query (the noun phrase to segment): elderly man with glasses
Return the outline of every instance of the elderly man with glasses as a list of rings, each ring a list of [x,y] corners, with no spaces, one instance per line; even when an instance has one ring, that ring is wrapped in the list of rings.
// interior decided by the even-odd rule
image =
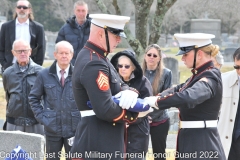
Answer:
[[[230,160],[235,160],[239,159],[240,155],[240,105],[239,101],[240,85],[240,48],[238,48],[233,55],[234,65],[234,70],[227,72],[223,73],[222,75],[223,93],[221,109],[218,125],[218,129],[223,146],[226,157]]]
[[[17,0],[16,5],[15,12],[13,17],[14,19],[7,22],[2,25],[0,33],[0,61],[2,68],[2,72],[10,66],[16,62],[16,57],[15,59],[11,52],[12,45],[15,40],[22,39],[29,43],[32,50],[31,59],[36,63],[40,65],[42,65],[44,60],[46,41],[45,40],[45,35],[43,25],[35,21],[34,20],[33,12],[32,10],[32,6],[28,0]]]
[[[23,131],[23,132],[43,134],[43,126],[39,124],[35,118],[28,101],[28,96],[33,85],[36,79],[38,72],[43,69],[41,66],[33,62],[30,57],[32,50],[29,43],[23,40],[17,40],[13,42],[12,53],[16,59],[16,63],[6,69],[3,74],[3,84],[6,95],[7,106],[6,111],[6,121],[7,123],[6,130],[10,131],[17,130]]]

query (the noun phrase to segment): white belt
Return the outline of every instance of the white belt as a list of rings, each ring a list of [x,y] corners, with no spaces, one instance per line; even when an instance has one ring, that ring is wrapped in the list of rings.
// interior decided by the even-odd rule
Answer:
[[[93,110],[87,110],[83,111],[80,111],[81,115],[81,117],[91,116],[95,115],[95,114]]]
[[[206,128],[217,127],[217,120],[208,120],[206,121],[181,121],[179,122],[179,126],[180,130],[182,128]]]

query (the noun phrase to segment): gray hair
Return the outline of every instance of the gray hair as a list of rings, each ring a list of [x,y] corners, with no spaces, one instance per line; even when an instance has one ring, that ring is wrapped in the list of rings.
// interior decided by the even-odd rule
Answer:
[[[68,48],[69,48],[70,52],[73,53],[74,53],[74,50],[72,45],[67,41],[61,41],[57,43],[56,42],[55,48],[55,52],[59,52],[58,51],[59,46],[63,45],[64,46]]]
[[[136,67],[132,61],[129,57],[125,55],[121,55],[118,59],[118,63],[120,59],[125,58],[129,59],[130,60],[130,64],[133,68],[135,71]]]
[[[32,20],[33,22],[34,18],[33,11],[31,3],[27,0],[18,0],[16,3],[16,8],[19,1],[27,1],[28,2],[28,6],[31,10],[28,16],[30,20]],[[16,11],[13,15],[13,19],[16,19],[17,17],[17,15]]]
[[[219,63],[221,65],[225,64],[224,63],[224,59],[221,53],[222,52],[218,52],[218,53],[215,57],[215,58],[218,64]]]
[[[88,11],[88,4],[85,2],[81,0],[80,0],[74,3],[74,11],[76,7],[77,6],[86,6],[86,7]]]
[[[12,50],[14,50],[16,44],[20,42],[22,42],[28,46],[29,48],[30,49],[31,49],[30,44],[26,41],[22,39],[17,39],[19,40],[15,40],[12,45]]]

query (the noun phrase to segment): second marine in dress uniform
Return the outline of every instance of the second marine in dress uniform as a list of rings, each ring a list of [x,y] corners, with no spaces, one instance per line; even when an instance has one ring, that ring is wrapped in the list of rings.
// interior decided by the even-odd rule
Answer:
[[[222,86],[221,73],[216,67],[215,69],[210,56],[214,56],[218,53],[219,47],[211,44],[213,42],[210,40],[216,36],[209,34],[192,33],[190,34],[174,34],[175,38],[178,40],[180,48],[178,55],[182,55],[182,59],[184,63],[188,68],[192,68],[193,75],[184,83],[170,89],[164,91],[158,96],[148,97],[144,99],[152,106],[157,106],[161,109],[169,108],[173,106],[179,108],[180,114],[180,128],[178,136],[177,144],[176,159],[184,160],[189,159],[200,160],[204,159],[213,160],[226,160],[218,132],[217,127],[217,121],[221,103],[222,93]]]

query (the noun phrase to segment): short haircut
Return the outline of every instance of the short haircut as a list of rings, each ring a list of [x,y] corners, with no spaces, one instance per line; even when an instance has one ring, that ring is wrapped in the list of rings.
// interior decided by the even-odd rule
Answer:
[[[17,39],[19,40],[15,40],[12,45],[12,50],[14,50],[16,43],[22,42],[26,44],[26,46],[27,44],[29,48],[31,48],[29,43],[26,41],[22,39]]]
[[[234,52],[233,57],[233,61],[235,61],[235,59],[238,60],[240,60],[240,48],[239,48]]]
[[[58,48],[60,45],[64,45],[65,47],[69,48],[70,52],[73,53],[74,53],[74,50],[72,45],[67,41],[61,41],[57,43],[56,42],[55,48],[55,52],[58,52]]]
[[[86,7],[88,11],[88,4],[85,2],[81,0],[80,0],[74,3],[74,8],[75,10],[76,6],[86,6]]]

